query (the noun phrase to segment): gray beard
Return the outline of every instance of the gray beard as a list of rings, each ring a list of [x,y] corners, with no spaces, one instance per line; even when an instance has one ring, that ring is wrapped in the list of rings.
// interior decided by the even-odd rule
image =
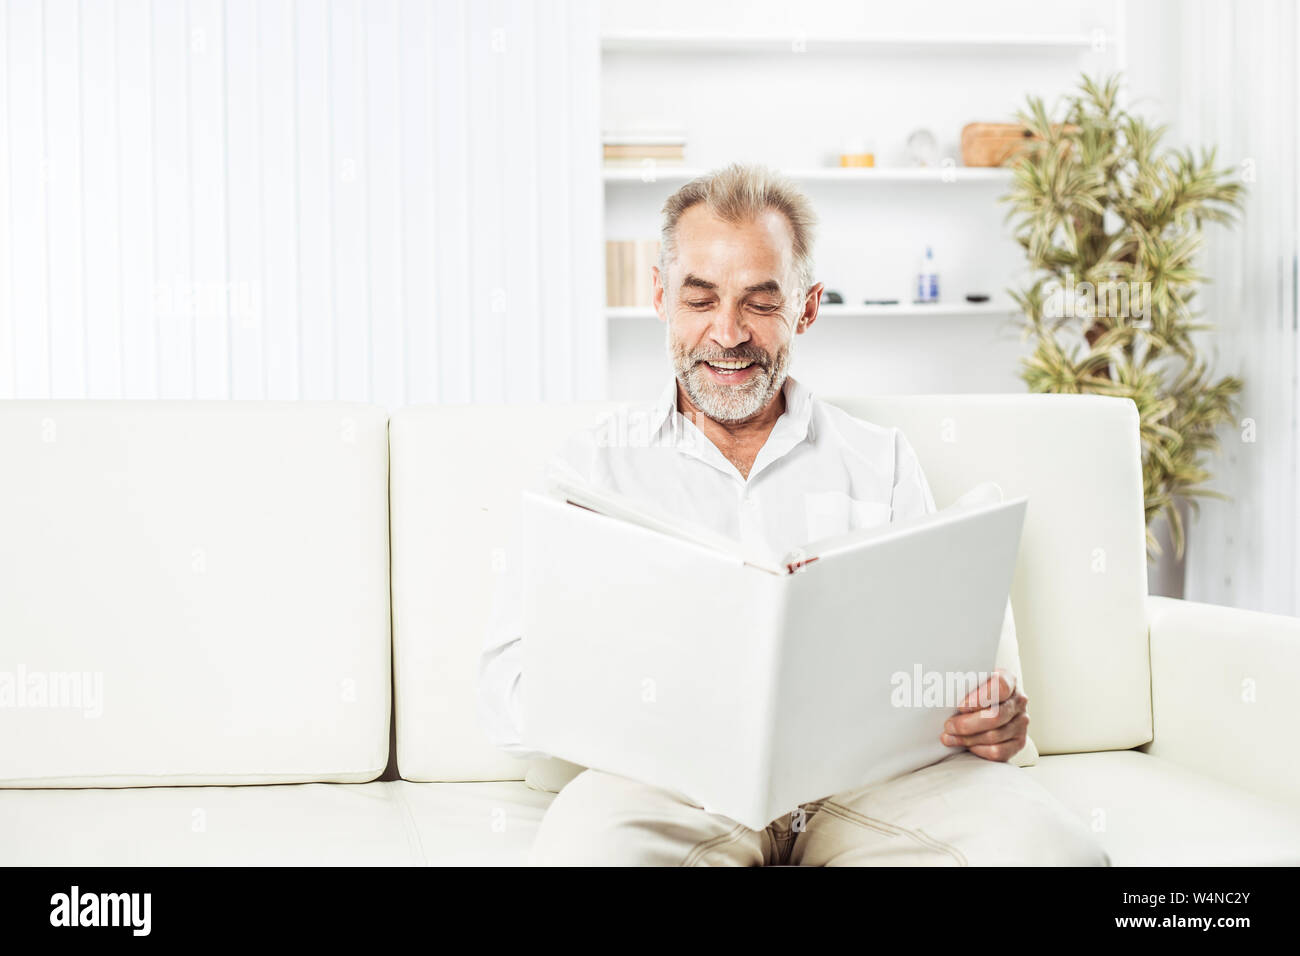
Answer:
[[[730,355],[709,354],[707,348],[691,352],[673,341],[670,324],[667,339],[668,353],[677,379],[693,404],[712,420],[725,423],[741,423],[757,415],[781,390],[787,378],[792,343],[788,343],[774,356],[759,350],[742,347]],[[761,367],[748,381],[734,385],[725,385],[714,382],[702,364],[705,359],[720,360],[725,359],[752,360]]]

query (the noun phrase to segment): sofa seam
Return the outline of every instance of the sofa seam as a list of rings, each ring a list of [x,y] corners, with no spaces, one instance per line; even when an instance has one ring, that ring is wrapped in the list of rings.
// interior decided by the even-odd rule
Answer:
[[[402,780],[385,781],[385,788],[391,788],[390,799],[396,804],[402,819],[403,827],[409,847],[412,851],[417,861],[417,865],[425,867],[430,866],[428,857],[424,850],[423,843],[415,817],[405,796],[397,786]]]
[[[1146,746],[1154,743],[1156,726],[1155,715],[1155,689],[1154,684],[1153,635],[1152,616],[1149,599],[1143,604],[1146,614],[1148,681],[1148,698],[1149,720],[1147,739],[1136,746]]]
[[[113,789],[131,789],[154,786],[199,787],[226,786],[267,786],[318,783],[334,785],[353,785],[353,782],[325,779],[332,776],[350,776],[361,773],[377,775],[354,783],[359,784],[378,782],[377,776],[385,772],[382,766],[375,772],[372,767],[361,770],[313,771],[259,771],[243,773],[214,774],[195,771],[131,771],[103,774],[83,774],[75,773],[30,777],[18,777],[0,778],[0,789],[29,789],[16,787],[15,783],[59,781],[64,780],[98,780],[139,777],[156,778],[160,779],[190,776],[213,779],[229,779],[253,777],[276,777],[297,776],[303,779],[291,780],[270,780],[260,783],[229,784],[225,783],[139,784],[125,785]],[[31,787],[30,789],[87,789],[82,787],[60,786]]]
[[[389,726],[385,741],[385,765],[379,776],[387,775],[391,766],[394,780],[402,778],[398,758],[400,743],[397,732],[399,712],[398,697],[397,599],[394,572],[394,516],[393,415],[389,414],[385,422],[385,534],[387,555],[386,570],[388,601],[388,680],[390,696],[389,707]]]

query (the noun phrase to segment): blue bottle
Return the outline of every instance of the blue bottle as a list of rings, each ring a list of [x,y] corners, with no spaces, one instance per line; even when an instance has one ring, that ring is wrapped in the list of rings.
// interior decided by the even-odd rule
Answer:
[[[925,253],[918,270],[917,277],[915,302],[920,303],[937,303],[939,299],[939,277],[937,267],[931,247],[927,246]]]

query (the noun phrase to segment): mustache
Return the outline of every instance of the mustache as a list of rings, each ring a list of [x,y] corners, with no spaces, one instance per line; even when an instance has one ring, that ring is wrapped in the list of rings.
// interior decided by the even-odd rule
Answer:
[[[770,355],[763,350],[750,347],[741,347],[736,349],[724,350],[719,353],[705,355],[698,353],[691,354],[692,361],[696,363],[717,361],[740,362],[748,361],[765,368],[770,367],[771,361]]]

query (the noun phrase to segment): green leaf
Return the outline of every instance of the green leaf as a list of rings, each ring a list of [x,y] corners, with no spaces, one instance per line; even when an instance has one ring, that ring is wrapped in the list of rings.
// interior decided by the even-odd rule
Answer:
[[[1206,278],[1195,265],[1203,247],[1205,223],[1235,223],[1246,193],[1232,168],[1218,168],[1215,149],[1170,149],[1161,145],[1168,130],[1120,107],[1121,77],[1096,78],[1084,75],[1076,91],[1054,109],[1032,95],[1016,116],[1038,139],[1029,143],[1012,167],[1012,186],[1003,198],[1007,222],[1030,267],[1028,285],[1008,292],[1020,311],[1030,352],[1021,362],[1021,378],[1031,392],[1108,395],[1132,400],[1138,409],[1149,554],[1159,553],[1149,526],[1163,515],[1178,553],[1186,546],[1180,503],[1216,495],[1207,461],[1219,449],[1217,429],[1236,422],[1240,379],[1213,377],[1198,349],[1211,324],[1193,305]],[[1093,283],[1092,306],[1072,315],[1050,314],[1048,283],[1066,281]],[[1138,290],[1139,304],[1118,294],[1116,282]]]

